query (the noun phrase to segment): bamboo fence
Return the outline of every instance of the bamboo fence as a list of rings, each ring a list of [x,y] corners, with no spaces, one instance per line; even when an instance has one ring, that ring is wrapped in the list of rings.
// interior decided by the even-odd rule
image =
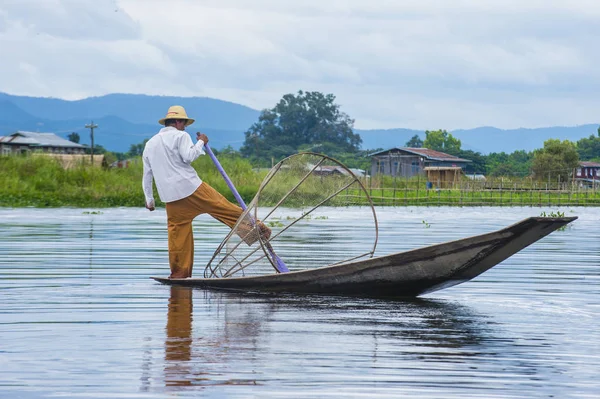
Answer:
[[[486,181],[462,181],[442,187],[428,187],[424,179],[394,179],[390,185],[388,180],[367,179],[362,181],[374,204],[382,206],[527,206],[535,207],[550,206],[600,206],[600,181],[590,185],[579,182],[543,182],[527,179],[520,181],[511,181],[500,178]],[[359,191],[347,190],[346,195],[353,197],[353,202],[357,204],[365,204],[366,200]]]

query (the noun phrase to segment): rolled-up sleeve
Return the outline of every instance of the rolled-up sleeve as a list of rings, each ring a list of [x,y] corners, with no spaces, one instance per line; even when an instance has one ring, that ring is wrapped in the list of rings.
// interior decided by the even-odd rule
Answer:
[[[202,140],[198,140],[196,144],[193,144],[191,137],[187,133],[182,135],[179,144],[179,151],[183,161],[188,164],[192,162],[200,156],[205,154],[204,147],[204,143]]]

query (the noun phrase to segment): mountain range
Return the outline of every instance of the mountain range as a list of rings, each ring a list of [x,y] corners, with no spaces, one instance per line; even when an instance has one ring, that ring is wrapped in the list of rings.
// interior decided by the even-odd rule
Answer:
[[[19,130],[54,133],[64,138],[74,131],[80,135],[82,144],[90,144],[90,130],[84,127],[92,121],[99,126],[94,131],[94,141],[108,150],[118,152],[127,152],[132,144],[137,144],[154,135],[161,128],[157,121],[164,116],[169,106],[177,104],[184,106],[189,116],[196,119],[196,123],[189,129],[190,133],[201,131],[207,134],[214,149],[221,149],[228,146],[238,150],[244,141],[244,132],[259,119],[260,111],[236,103],[203,97],[183,97],[128,94],[112,94],[72,101],[54,98],[18,96],[0,92],[0,135],[7,135]],[[518,150],[530,151],[543,146],[544,141],[551,138],[575,142],[582,138],[597,134],[598,123],[566,127],[523,128],[506,130],[491,127],[451,130],[452,135],[461,140],[463,149],[487,154],[491,152],[512,152]],[[424,130],[398,128],[394,129],[355,130],[363,140],[362,148],[366,150],[383,148],[402,147],[415,135],[425,140]],[[434,127],[429,130],[436,130],[444,127]]]

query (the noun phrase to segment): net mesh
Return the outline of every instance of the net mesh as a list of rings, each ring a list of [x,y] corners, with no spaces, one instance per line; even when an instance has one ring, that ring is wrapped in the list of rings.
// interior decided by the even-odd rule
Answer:
[[[276,273],[285,268],[294,271],[344,263],[357,259],[374,256],[378,233],[376,216],[370,197],[358,178],[347,168],[336,160],[320,154],[302,153],[288,157],[273,167],[263,181],[256,195],[236,224],[217,249],[204,272],[206,278],[238,277]],[[365,230],[369,233],[358,242],[349,243],[345,240],[344,228],[353,228],[349,223],[340,228],[339,217],[351,222],[353,212],[368,212],[372,217],[372,226]],[[364,217],[360,224],[364,227]]]

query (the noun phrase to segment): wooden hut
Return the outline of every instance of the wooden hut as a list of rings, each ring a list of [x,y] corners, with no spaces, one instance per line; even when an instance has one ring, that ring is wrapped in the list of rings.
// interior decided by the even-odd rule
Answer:
[[[424,170],[426,174],[428,182],[431,183],[433,187],[446,188],[452,187],[460,181],[463,171],[461,167],[454,166],[432,166],[430,167],[425,167]]]

